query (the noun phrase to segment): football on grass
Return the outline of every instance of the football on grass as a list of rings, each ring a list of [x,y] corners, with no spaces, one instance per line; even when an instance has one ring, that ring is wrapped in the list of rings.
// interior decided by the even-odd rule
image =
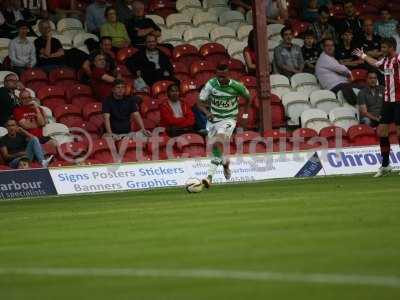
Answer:
[[[203,188],[203,184],[202,184],[201,180],[200,180],[196,178],[189,178],[186,182],[186,184],[185,184],[187,192],[192,193],[199,193],[201,192]]]

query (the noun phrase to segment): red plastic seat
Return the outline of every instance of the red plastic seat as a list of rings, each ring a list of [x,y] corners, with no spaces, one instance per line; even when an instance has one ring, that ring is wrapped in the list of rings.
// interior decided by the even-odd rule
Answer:
[[[363,124],[358,124],[360,125],[355,125],[349,128],[347,133],[349,138],[349,140],[353,146],[362,146],[375,145],[379,143],[378,140],[375,129],[372,128],[367,125]]]
[[[159,124],[160,120],[160,112],[159,108],[160,102],[156,100],[152,99],[148,99],[150,100],[143,100],[140,106],[141,116],[144,118],[151,120],[155,122],[155,124]]]
[[[292,20],[291,27],[293,28],[295,37],[296,36],[299,36],[303,34],[303,33],[307,31],[311,24],[310,23],[298,20],[294,20],[293,22]]]
[[[66,161],[58,160],[56,161],[52,161],[54,162],[50,163],[49,167],[54,168],[59,168],[63,167],[72,166],[74,165],[74,163],[70,161]]]
[[[58,148],[59,156],[65,160],[69,161],[69,159],[76,159],[85,156],[88,150],[88,147],[86,143],[78,142],[69,142],[71,143],[67,143],[61,144]]]
[[[180,89],[181,95],[184,97],[188,96],[188,94],[196,93],[200,90],[201,86],[194,80],[188,80],[190,81],[185,81],[181,82]]]
[[[197,134],[184,134],[176,138],[177,149],[185,156],[188,157],[198,157],[205,156],[206,153],[205,148],[205,142],[202,136],[201,136]]]
[[[189,66],[195,61],[200,60],[200,56],[196,47],[192,45],[188,44],[182,44],[184,45],[179,45],[174,48],[172,56],[173,56],[173,60],[176,61],[184,63],[184,64]]]
[[[258,132],[250,131],[245,131],[241,133],[237,133],[234,137],[234,140],[236,148],[237,154],[261,153],[265,153],[267,149],[267,146],[263,139]]]
[[[257,86],[257,81],[255,77],[254,76],[250,76],[246,75],[247,76],[242,76],[240,80],[247,88],[256,88]]]
[[[241,61],[236,59],[230,58],[230,59],[222,61],[222,63],[227,64],[230,71],[237,71],[241,73],[244,73],[245,71],[245,65]]]
[[[200,47],[199,52],[202,57],[207,61],[211,63],[215,66],[217,66],[219,62],[229,59],[229,56],[224,46],[218,43],[207,43]]]
[[[93,102],[95,103],[89,103],[84,106],[82,110],[82,114],[85,120],[90,122],[91,123],[92,123],[98,128],[102,127],[104,123],[104,119],[102,113],[102,103],[98,102]]]
[[[33,68],[35,69],[28,69],[22,72],[20,76],[20,79],[25,86],[35,91],[36,92],[42,87],[48,85],[48,79],[47,75],[43,70],[38,68]]]
[[[167,90],[170,85],[174,83],[173,81],[167,80],[162,80],[154,83],[151,89],[153,97],[158,98],[159,98],[163,97],[167,95]]]
[[[146,143],[143,139],[139,139],[131,138],[129,139],[123,139],[117,142],[117,146],[119,153],[123,158],[124,163],[125,162],[130,162],[145,161],[149,160],[149,156],[146,152]]]
[[[67,100],[71,103],[75,97],[85,96],[89,96],[89,97],[93,96],[93,93],[91,87],[87,85],[83,84],[76,84],[69,87],[65,90],[65,93]]]
[[[190,67],[190,73],[193,79],[197,81],[199,85],[203,85],[211,78],[215,76],[215,65],[212,63],[208,61],[194,61]]]
[[[37,98],[41,100],[41,104],[44,106],[48,107],[52,110],[54,110],[57,106],[64,105],[66,104],[65,93],[65,88],[61,86],[59,86],[47,85],[40,88],[39,89],[36,94]]]
[[[292,146],[291,139],[292,135],[290,131],[273,129],[272,130],[268,130],[264,131],[263,136],[266,140],[267,147],[267,151],[271,151],[271,141],[272,143],[272,151],[275,152],[285,152],[290,151],[292,150]]]
[[[258,127],[257,122],[258,124],[258,120],[257,111],[254,109],[256,108],[250,107],[247,111],[245,107],[239,107],[238,122],[238,127],[243,127],[247,129],[255,129]],[[247,113],[248,115],[247,119],[243,119],[243,117],[242,117],[244,113]]]
[[[123,64],[124,64],[127,59],[132,56],[139,51],[138,50],[138,49],[131,47],[127,48],[123,48],[118,51],[116,57],[117,62]]]
[[[159,121],[151,119],[152,118],[143,118],[143,122],[145,129],[152,131],[152,130],[158,126],[159,122]],[[140,128],[138,124],[134,121],[132,121],[131,126],[131,130],[135,132],[140,130]]]
[[[169,138],[165,133],[159,136],[153,136],[148,139],[147,144],[147,152],[150,156],[152,160],[161,160],[172,159],[178,157],[179,157],[179,155],[175,149],[174,147],[175,143],[175,139],[173,139]]]
[[[320,130],[319,136],[325,139],[327,143],[329,148],[349,147],[347,146],[351,145],[349,144],[346,131],[343,128],[335,126],[330,126],[324,128]]]
[[[70,68],[63,67],[61,68],[57,68],[49,72],[49,80],[51,84],[61,85],[66,86],[72,85],[78,83],[77,80],[77,76],[75,70],[74,70]]]
[[[193,107],[197,102],[199,98],[199,92],[198,93],[197,91],[186,94],[186,96],[181,100],[186,103],[191,107]]]
[[[70,127],[71,128],[78,128],[82,129],[85,133],[76,132],[76,130],[73,130],[74,134],[76,135],[80,135],[82,140],[88,143],[89,143],[88,138],[90,138],[93,140],[95,140],[99,138],[99,128],[93,123],[77,119],[75,121],[71,122]]]
[[[53,114],[56,118],[59,123],[62,123],[70,127],[75,123],[84,121],[81,113],[81,107],[70,104],[68,105],[64,105],[58,106],[53,110]]]
[[[72,99],[71,104],[76,105],[82,107],[89,103],[97,102],[97,100],[96,99],[89,96],[77,96]]]
[[[174,70],[174,74],[176,75],[181,74],[185,74],[189,75],[190,74],[189,70],[189,66],[188,66],[181,62],[173,62],[172,65]]]
[[[113,140],[111,139],[105,140],[107,139],[97,139],[99,140],[94,140],[92,143],[92,152],[90,153],[90,157],[91,159],[95,159],[104,163],[113,163],[114,161],[111,151],[112,149],[115,150],[117,149],[115,145]]]
[[[367,79],[368,73],[368,71],[364,69],[354,69],[353,71],[352,69],[353,82],[358,83],[363,83],[365,84]]]
[[[318,133],[314,130],[309,128],[299,128],[294,131],[292,136],[293,150],[297,151],[300,150],[307,150],[320,147],[322,144],[318,141],[312,139],[318,137]]]
[[[286,122],[285,110],[284,107],[281,102],[271,102],[271,109],[272,123],[272,127],[275,128],[279,128],[285,126]]]
[[[149,10],[152,14],[156,14],[164,18],[173,13],[176,13],[176,5],[175,1],[167,0],[151,0],[149,3]]]
[[[128,68],[124,65],[117,65],[115,71],[120,74],[124,80],[128,81],[129,82],[133,80],[135,76],[132,75]]]

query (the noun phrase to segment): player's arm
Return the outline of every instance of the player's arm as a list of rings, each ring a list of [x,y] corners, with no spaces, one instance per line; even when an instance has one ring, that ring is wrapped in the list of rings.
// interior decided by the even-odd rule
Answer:
[[[362,49],[357,48],[359,49],[355,49],[352,54],[358,57],[366,62],[372,66],[376,67],[378,62],[376,59],[371,57],[364,53],[363,49],[361,48]]]
[[[207,102],[211,93],[211,87],[209,83],[207,83],[203,88],[200,93],[199,98],[197,102],[197,106],[200,111],[206,115],[207,119],[212,120],[213,117],[211,113],[208,108]]]

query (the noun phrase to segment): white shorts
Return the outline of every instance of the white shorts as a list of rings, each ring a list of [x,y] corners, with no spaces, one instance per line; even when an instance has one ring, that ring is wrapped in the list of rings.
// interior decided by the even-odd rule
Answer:
[[[217,134],[221,134],[226,136],[227,138],[231,138],[236,126],[236,120],[232,119],[225,119],[227,120],[223,120],[213,123],[209,121],[207,123],[206,128],[208,132],[208,137],[211,138],[215,137]]]

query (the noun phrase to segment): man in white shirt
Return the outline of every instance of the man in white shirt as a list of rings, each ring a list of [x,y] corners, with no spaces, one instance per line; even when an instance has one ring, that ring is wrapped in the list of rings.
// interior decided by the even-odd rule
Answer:
[[[318,60],[316,66],[316,71],[315,73],[323,89],[328,89],[335,93],[342,91],[344,97],[349,104],[355,105],[357,101],[357,98],[352,88],[361,88],[361,86],[356,84],[352,83],[352,75],[350,70],[345,66],[341,64],[336,60],[335,55],[335,45],[333,39],[325,39],[323,42],[323,51]]]
[[[18,36],[11,41],[9,45],[9,55],[11,62],[12,67],[15,72],[19,74],[27,68],[33,68],[36,64],[36,53],[35,48],[32,42],[26,38],[29,31],[29,28],[27,22],[21,20],[17,22]]]

